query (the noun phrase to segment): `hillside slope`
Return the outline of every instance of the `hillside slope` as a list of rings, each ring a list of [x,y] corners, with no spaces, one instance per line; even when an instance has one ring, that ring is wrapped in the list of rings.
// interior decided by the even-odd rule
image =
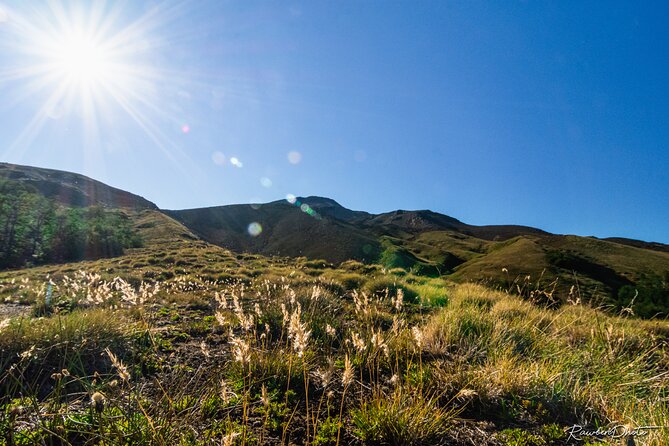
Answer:
[[[282,200],[258,206],[244,205],[234,205],[177,211],[163,211],[190,229],[196,234],[209,242],[232,250],[262,254],[294,257],[303,256],[315,259],[323,259],[333,262],[340,262],[351,259],[372,262],[377,259],[381,250],[381,246],[375,235],[346,221],[366,218],[365,213],[356,213],[329,202],[307,201],[317,213],[310,215],[299,207]],[[251,236],[248,231],[250,223],[258,223],[263,230],[256,236]]]
[[[336,263],[352,260],[379,264],[389,269],[399,268],[419,274],[448,276],[457,281],[486,281],[503,288],[528,292],[552,286],[564,299],[573,285],[587,298],[621,308],[634,298],[635,289],[641,292],[639,299],[648,302],[647,311],[651,316],[656,308],[664,307],[669,293],[669,245],[620,238],[598,239],[591,237],[551,234],[536,228],[514,225],[475,226],[429,210],[400,210],[379,214],[347,209],[332,199],[314,196],[249,205],[231,205],[185,210],[160,210],[148,200],[81,175],[46,169],[0,163],[0,183],[23,186],[65,209],[86,209],[92,205],[124,215],[148,245],[164,246],[198,239],[233,251],[273,256],[304,257]],[[24,214],[24,226],[29,229],[39,223],[39,205],[13,206]],[[0,233],[0,251],[9,252],[13,241]],[[40,263],[48,263],[60,257],[42,256]],[[79,258],[97,258],[88,254]],[[29,248],[36,252],[31,240]]]
[[[35,188],[47,198],[56,200],[60,204],[71,207],[86,207],[96,205],[109,208],[149,209],[157,209],[156,205],[140,196],[109,186],[103,183],[80,174],[50,169],[18,165],[0,162],[0,180],[6,180],[17,181]]]
[[[282,201],[253,205],[233,205],[178,211],[164,211],[206,241],[233,250],[266,255],[301,256],[338,263],[350,259],[382,264],[390,268],[398,267],[429,275],[450,275],[453,279],[463,281],[486,281],[506,288],[519,289],[521,285],[525,292],[552,287],[564,298],[574,284],[585,297],[607,304],[618,297],[621,289],[649,278],[664,278],[669,272],[669,246],[626,239],[609,239],[551,234],[536,228],[514,225],[475,226],[464,223],[452,217],[427,210],[410,211],[400,210],[376,215],[347,209],[330,199],[321,197],[298,197],[294,203]],[[262,232],[255,237],[248,234],[248,225],[253,222],[261,224]]]
[[[163,210],[207,241],[230,249],[265,254],[320,258],[333,262],[339,262],[351,259],[367,261],[377,261],[384,248],[379,237],[388,236],[398,240],[409,240],[427,232],[447,231],[467,237],[488,241],[506,240],[521,235],[550,235],[540,229],[514,225],[480,226],[468,225],[454,218],[427,210],[409,211],[400,210],[376,215],[347,209],[332,199],[312,196],[297,198],[293,204],[283,200],[253,205],[231,205],[185,210]],[[248,225],[255,222],[261,225],[262,231],[256,238],[248,235]]]
[[[126,249],[196,238],[189,230],[159,211],[155,205],[141,197],[109,186],[81,175],[66,172],[1,163],[0,168],[0,270],[47,264],[55,264],[81,260],[91,260],[122,255]]]

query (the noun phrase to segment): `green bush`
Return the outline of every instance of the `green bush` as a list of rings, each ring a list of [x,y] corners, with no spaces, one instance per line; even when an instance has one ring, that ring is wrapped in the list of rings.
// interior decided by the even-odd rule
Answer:
[[[615,302],[618,309],[622,310],[626,308],[630,308],[636,316],[644,318],[663,318],[669,316],[669,271],[664,279],[656,275],[646,275],[639,280],[636,285],[626,285],[619,289],[617,298]]]
[[[396,296],[399,289],[402,289],[404,293],[404,301],[410,303],[416,303],[418,295],[416,291],[398,278],[393,276],[379,276],[370,280],[365,284],[364,289],[367,292],[378,296],[383,295],[387,292],[391,296]]]
[[[334,280],[342,285],[343,288],[348,291],[351,291],[355,289],[359,289],[365,283],[366,279],[363,275],[358,274],[354,273],[346,273],[334,276]]]
[[[410,394],[398,389],[392,395],[386,396],[380,395],[370,401],[363,403],[359,408],[352,411],[353,433],[362,441],[369,444],[398,445],[428,445],[443,441],[443,437],[450,427],[450,422],[456,413],[452,410],[445,409],[437,405],[437,397],[428,397],[418,394]]]

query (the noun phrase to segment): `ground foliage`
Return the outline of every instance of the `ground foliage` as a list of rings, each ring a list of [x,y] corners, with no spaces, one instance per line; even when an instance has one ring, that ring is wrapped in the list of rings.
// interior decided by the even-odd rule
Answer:
[[[669,325],[661,320],[643,321],[627,311],[616,317],[574,300],[556,307],[476,284],[455,284],[436,277],[421,277],[405,270],[348,262],[337,267],[324,262],[235,254],[195,240],[133,250],[122,257],[75,264],[53,265],[0,274],[0,429],[0,444],[159,444],[371,444],[568,445],[565,429],[572,425],[607,426],[614,423],[667,426],[667,340]],[[660,429],[638,441],[660,446],[669,432]]]

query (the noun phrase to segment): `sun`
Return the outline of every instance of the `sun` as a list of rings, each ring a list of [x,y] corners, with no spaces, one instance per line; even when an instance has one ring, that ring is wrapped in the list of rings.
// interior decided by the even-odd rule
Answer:
[[[160,98],[154,94],[156,84],[167,79],[153,63],[155,48],[161,45],[161,38],[157,34],[168,22],[160,10],[149,9],[144,13],[128,17],[121,4],[110,5],[106,2],[66,2],[62,0],[51,0],[42,4],[23,2],[21,7],[10,9],[0,3],[0,12],[5,11],[5,20],[0,28],[0,62],[0,84],[14,85],[15,100],[23,102],[29,99],[35,106],[34,115],[20,132],[10,149],[27,147],[50,122],[71,119],[77,120],[77,130],[82,134],[87,147],[102,146],[101,123],[117,122],[116,117],[127,116],[163,148],[170,140],[162,135],[156,123],[156,117],[163,119],[164,107],[159,104]]]
[[[63,38],[55,42],[53,55],[51,59],[55,70],[64,81],[79,86],[89,86],[105,83],[105,78],[113,72],[113,59],[103,43],[95,41],[92,37],[80,32],[66,34]]]
[[[128,2],[49,0],[38,2],[18,2],[12,9],[0,0],[0,88],[11,97],[4,96],[0,106],[13,107],[20,103],[23,109],[32,108],[32,115],[26,115],[25,125],[17,129],[17,135],[3,156],[25,150],[45,131],[67,131],[81,136],[86,152],[108,150],[119,126],[139,129],[169,159],[188,158],[171,134],[172,129],[183,126],[183,111],[175,108],[169,100],[194,83],[193,74],[183,75],[180,67],[174,67],[168,53],[176,39],[172,36],[184,33],[178,26],[180,18],[188,11],[186,2],[158,2],[152,6],[140,6],[138,2]]]
[[[104,3],[94,3],[87,9],[85,3],[63,3],[55,0],[46,7],[11,12],[12,19],[5,30],[8,47],[2,49],[13,55],[18,67],[12,71],[14,78],[23,78],[34,92],[42,91],[49,95],[48,103],[58,102],[72,104],[86,100],[89,114],[93,109],[93,101],[98,109],[112,102],[130,103],[129,97],[141,90],[140,84],[147,79],[144,74],[153,72],[150,68],[141,63],[142,51],[148,29],[135,22],[122,25],[117,21],[120,11],[106,8]]]

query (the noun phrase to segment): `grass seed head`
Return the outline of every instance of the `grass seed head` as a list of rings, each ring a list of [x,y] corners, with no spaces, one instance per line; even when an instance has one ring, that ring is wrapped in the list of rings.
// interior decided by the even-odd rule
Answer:
[[[424,335],[422,331],[418,326],[414,326],[413,328],[412,326],[412,332],[415,343],[417,348],[420,349],[422,348],[424,340]]]
[[[226,446],[230,446],[234,445],[235,439],[237,437],[241,434],[237,432],[232,432],[232,433],[225,435],[222,439],[221,445]]]
[[[114,368],[116,369],[119,376],[123,381],[130,381],[130,375],[126,366],[122,362],[122,361],[117,358],[109,348],[106,348],[105,351],[110,359]]]
[[[233,335],[230,342],[234,348],[232,350],[234,359],[241,364],[247,364],[250,360],[251,351],[249,343],[240,338],[238,338]]]
[[[203,340],[200,344],[200,349],[205,358],[210,358],[211,356],[210,351],[205,341]]]
[[[348,354],[345,357],[345,362],[344,369],[342,377],[342,383],[344,387],[348,387],[352,383],[354,374],[354,370]]]
[[[261,401],[264,407],[268,408],[270,404],[267,388],[265,384],[263,384],[261,390]]]
[[[95,392],[91,397],[91,403],[96,412],[101,413],[104,409],[106,399],[104,395],[100,392]]]

